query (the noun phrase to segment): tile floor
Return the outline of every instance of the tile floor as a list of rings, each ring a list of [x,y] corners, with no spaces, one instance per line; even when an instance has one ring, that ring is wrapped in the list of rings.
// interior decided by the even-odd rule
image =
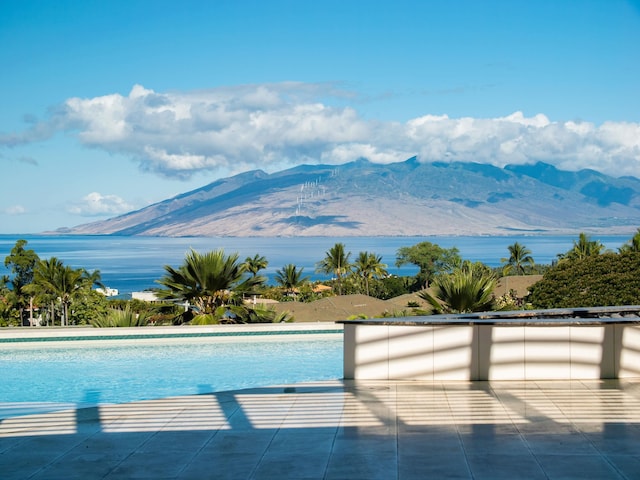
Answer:
[[[419,479],[640,479],[640,379],[625,381],[501,382],[324,382],[246,390],[11,417],[0,420],[0,478],[5,479],[299,479],[400,480]]]

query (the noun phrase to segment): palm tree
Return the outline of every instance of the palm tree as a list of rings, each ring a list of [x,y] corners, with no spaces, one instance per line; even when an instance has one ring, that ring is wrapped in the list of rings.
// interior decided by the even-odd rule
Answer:
[[[506,264],[503,268],[503,275],[508,275],[512,269],[515,269],[516,274],[523,275],[525,274],[525,265],[534,266],[534,260],[529,249],[525,246],[515,242],[513,245],[507,246],[510,254],[509,258],[502,258],[501,262]]]
[[[226,256],[222,248],[202,254],[192,250],[187,254],[183,265],[176,269],[170,266],[165,265],[166,275],[156,282],[167,288],[157,290],[158,297],[170,300],[177,300],[186,302],[201,316],[208,316],[212,322],[227,321],[232,321],[237,318],[241,321],[246,309],[243,303],[243,294],[264,281],[264,277],[258,275],[245,278],[246,268],[245,264],[239,262],[237,253]]]
[[[29,287],[29,292],[46,299],[51,305],[51,315],[55,324],[55,302],[58,301],[62,305],[61,322],[62,326],[69,324],[69,308],[75,296],[81,291],[92,285],[94,281],[99,281],[99,271],[89,275],[85,269],[75,269],[69,266],[65,266],[62,262],[55,257],[49,259],[39,261],[34,270],[34,276],[32,284]]]
[[[86,271],[88,270],[83,270],[83,281],[85,282],[85,286],[90,289],[94,286],[105,289],[105,285],[102,282],[100,270],[95,270],[92,272]]]
[[[80,293],[83,289],[87,288],[87,272],[83,269],[74,269],[69,266],[64,266],[59,275],[57,285],[57,293],[63,308],[63,316],[60,322],[64,325],[69,325],[69,308],[75,296]]]
[[[485,265],[466,263],[460,268],[455,270],[450,274],[443,274],[436,277],[433,283],[433,296],[425,290],[417,294],[422,298],[429,302],[437,313],[445,312],[450,313],[465,313],[491,310],[493,302],[493,293],[496,283],[495,275]]]
[[[634,235],[629,241],[624,244],[618,249],[619,253],[640,252],[640,227]]]
[[[577,243],[574,239],[572,249],[565,253],[558,255],[559,260],[581,260],[591,256],[596,256],[601,254],[605,247],[600,241],[595,240],[591,240],[590,236],[583,232],[579,234]]]
[[[310,280],[308,276],[302,277],[302,275],[304,268],[298,270],[296,265],[292,264],[286,264],[281,270],[277,270],[275,276],[275,281],[289,293],[295,293],[296,288]]]
[[[48,303],[50,309],[48,318],[51,319],[52,324],[55,325],[55,304],[58,298],[56,287],[57,279],[59,272],[63,267],[62,262],[55,257],[39,261],[34,268],[34,274],[32,283],[27,286],[27,291],[31,294],[35,296],[37,301],[41,303]],[[49,320],[46,321],[48,326]]]
[[[345,253],[345,247],[343,243],[337,243],[325,253],[325,258],[316,264],[316,272],[335,275],[336,281],[338,288],[338,295],[342,295],[342,276],[348,272],[350,268],[349,258],[351,253]]]
[[[267,268],[269,262],[265,257],[255,253],[254,257],[246,257],[244,264],[247,270],[255,277],[257,276],[259,271]]]
[[[378,278],[386,276],[388,273],[386,269],[387,265],[382,262],[382,257],[366,251],[361,251],[353,264],[354,272],[361,280],[365,287],[365,291],[366,295],[369,295],[369,283],[372,278]]]

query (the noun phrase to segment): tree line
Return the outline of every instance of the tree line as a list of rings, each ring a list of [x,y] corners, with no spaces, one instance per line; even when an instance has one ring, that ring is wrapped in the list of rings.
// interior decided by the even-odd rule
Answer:
[[[246,299],[261,297],[280,301],[312,301],[326,296],[359,293],[385,299],[415,292],[431,306],[430,312],[414,308],[413,314],[479,311],[501,309],[566,307],[573,302],[583,306],[640,303],[640,290],[631,279],[636,277],[640,267],[640,230],[616,252],[606,252],[603,244],[582,232],[569,251],[559,254],[553,265],[536,265],[530,250],[518,241],[508,247],[508,254],[497,269],[464,260],[456,247],[444,248],[428,241],[397,249],[396,266],[412,264],[419,268],[416,276],[390,276],[381,256],[364,250],[353,258],[343,243],[335,243],[316,264],[315,271],[331,277],[322,282],[311,282],[303,269],[293,264],[286,264],[275,272],[275,285],[269,285],[261,272],[268,267],[268,260],[259,254],[241,260],[237,253],[227,254],[221,249],[203,253],[192,250],[185,255],[184,261],[179,267],[166,266],[155,293],[162,302],[151,305],[144,302],[107,299],[94,288],[103,287],[100,272],[71,268],[56,258],[40,259],[34,250],[28,249],[26,240],[18,240],[4,261],[11,274],[0,278],[0,325],[32,325],[36,321],[45,326],[59,325],[136,326],[149,324],[186,323],[196,324],[277,322],[292,320],[289,316]],[[500,275],[544,274],[543,279],[532,286],[529,298],[519,299],[510,294],[498,299],[493,293]]]

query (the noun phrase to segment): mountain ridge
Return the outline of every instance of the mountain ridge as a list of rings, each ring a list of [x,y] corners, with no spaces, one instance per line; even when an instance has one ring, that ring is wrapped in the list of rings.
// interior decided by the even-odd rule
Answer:
[[[444,162],[420,163],[413,157],[403,162],[388,164],[375,164],[363,159],[341,165],[302,165],[270,174],[260,170],[253,170],[215,181],[197,189],[116,217],[56,231],[58,233],[169,236],[392,236],[463,235],[492,235],[522,233],[561,233],[579,231],[604,231],[626,233],[640,226],[640,180],[634,177],[615,178],[589,169],[574,172],[564,171],[543,162],[526,165],[508,165],[503,168],[472,162]]]

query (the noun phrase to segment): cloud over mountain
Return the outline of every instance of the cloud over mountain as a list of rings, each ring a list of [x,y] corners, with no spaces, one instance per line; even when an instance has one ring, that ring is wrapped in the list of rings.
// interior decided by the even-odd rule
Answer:
[[[402,123],[363,118],[353,107],[344,106],[353,95],[330,84],[289,83],[252,85],[183,92],[157,92],[136,84],[127,96],[116,93],[92,98],[71,98],[51,110],[46,120],[32,122],[26,131],[0,134],[0,144],[7,147],[43,140],[61,132],[74,134],[82,145],[125,155],[138,162],[143,170],[174,177],[188,177],[196,172],[208,170],[227,174],[258,168],[272,171],[304,163],[340,164],[364,157],[374,163],[393,163],[415,155],[421,162],[444,161],[472,161],[500,166],[543,161],[568,170],[591,168],[608,174],[640,176],[640,124],[610,121],[599,125],[583,121],[556,122],[541,114],[529,117],[520,112],[497,118],[451,118],[446,115],[425,115]]]
[[[68,212],[83,216],[93,216],[116,215],[127,212],[134,207],[127,203],[122,199],[115,195],[103,195],[97,192],[92,192],[84,197],[81,201],[74,204],[68,207]]]

